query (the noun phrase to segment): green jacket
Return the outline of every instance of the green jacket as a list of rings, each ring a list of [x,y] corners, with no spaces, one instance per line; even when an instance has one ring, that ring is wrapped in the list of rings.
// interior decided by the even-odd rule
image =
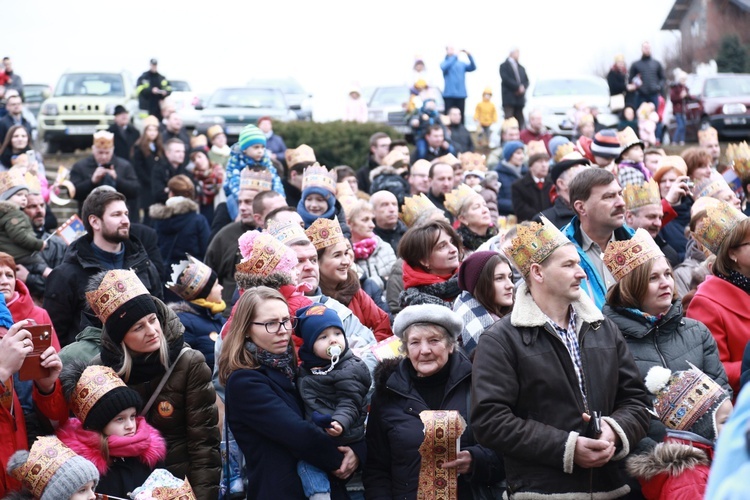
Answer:
[[[21,209],[14,203],[6,201],[0,201],[0,248],[17,260],[21,258],[30,256],[33,252],[42,250],[43,245],[43,241],[36,238],[30,221]]]
[[[78,360],[90,363],[93,358],[100,354],[101,334],[101,329],[92,326],[88,326],[75,337],[75,342],[66,346],[58,353],[64,366],[74,360]]]

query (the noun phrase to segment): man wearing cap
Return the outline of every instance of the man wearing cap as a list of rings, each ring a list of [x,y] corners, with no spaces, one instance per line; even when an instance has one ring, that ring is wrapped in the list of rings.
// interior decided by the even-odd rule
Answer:
[[[272,118],[265,116],[258,119],[257,126],[262,131],[266,138],[266,149],[272,160],[283,162],[285,157],[285,153],[287,148],[282,137],[274,133],[273,129]]]
[[[616,129],[604,129],[596,133],[590,147],[593,156],[594,162],[598,167],[603,168],[615,173],[617,168],[614,162],[616,158],[620,155],[622,151],[617,134]]]
[[[150,68],[138,78],[136,92],[138,96],[139,104],[140,109],[145,111],[147,115],[151,115],[155,116],[161,121],[163,117],[161,110],[160,102],[168,96],[171,92],[171,87],[167,79],[158,72],[156,59],[152,58],[150,61]]]
[[[457,154],[474,151],[474,145],[470,133],[463,124],[461,112],[458,108],[454,107],[448,110],[448,117],[450,122],[447,128],[449,134],[448,138],[454,149]]]
[[[79,205],[79,213],[81,213],[83,202],[96,187],[104,185],[111,186],[126,197],[129,211],[135,216],[138,212],[138,197],[140,186],[137,175],[134,168],[129,161],[114,156],[114,134],[103,130],[95,133],[93,138],[92,155],[77,162],[71,167],[70,180],[75,187],[75,198]]]
[[[541,216],[545,217],[554,225],[559,229],[561,229],[570,222],[575,215],[574,211],[570,205],[569,198],[569,187],[573,178],[582,171],[590,166],[590,162],[579,154],[571,153],[569,157],[558,162],[552,168],[550,177],[553,187],[550,193],[551,199],[554,193],[554,200],[551,206],[535,216],[533,219],[536,222],[541,222]]]
[[[116,157],[131,161],[131,154],[133,146],[140,136],[140,134],[136,128],[130,124],[130,115],[127,109],[121,105],[116,105],[114,112],[114,122],[107,130],[114,135],[114,154]]]
[[[712,165],[715,170],[719,165],[721,152],[717,129],[712,127],[708,127],[697,132],[699,145],[709,151],[713,162]]]
[[[399,218],[399,210],[398,201],[395,195],[388,191],[378,191],[371,196],[370,201],[374,209],[374,222],[375,224],[374,233],[384,241],[391,245],[395,253],[401,238],[408,228]]]
[[[546,148],[553,136],[551,132],[543,123],[543,115],[541,109],[535,109],[530,112],[528,117],[529,121],[527,127],[520,131],[520,139],[524,144],[528,144],[533,141],[543,141]]]

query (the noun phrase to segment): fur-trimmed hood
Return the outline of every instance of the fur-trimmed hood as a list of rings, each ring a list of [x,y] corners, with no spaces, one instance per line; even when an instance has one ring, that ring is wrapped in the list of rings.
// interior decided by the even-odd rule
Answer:
[[[649,453],[631,456],[627,461],[626,467],[629,474],[643,481],[649,481],[658,475],[665,474],[672,476],[677,476],[688,470],[701,465],[710,466],[710,458],[704,450],[691,445],[677,442],[664,442],[658,444]]]
[[[165,204],[154,204],[149,207],[149,214],[152,219],[163,220],[168,219],[174,216],[194,212],[198,212],[200,207],[196,202],[186,198],[180,197],[180,200]]]
[[[375,168],[371,170],[369,174],[371,184],[378,175],[389,174],[399,176],[401,176],[397,169],[392,166],[384,165]]]
[[[242,272],[235,272],[235,278],[236,284],[238,289],[246,290],[260,286],[266,286],[278,290],[281,286],[293,284],[291,276],[285,273],[275,272],[265,277]]]
[[[528,288],[527,284],[524,282],[519,285],[516,294],[516,301],[511,314],[511,324],[516,327],[542,327],[547,323],[548,318],[534,301]],[[582,289],[579,299],[572,304],[577,316],[577,326],[580,330],[582,323],[596,324],[604,320],[602,313],[591,300]]]
[[[3,215],[13,211],[19,211],[21,210],[19,206],[19,205],[9,201],[0,201],[0,215]]]
[[[196,310],[192,307],[190,303],[186,301],[180,301],[178,302],[171,302],[166,304],[168,308],[170,308],[175,314],[184,313],[190,313],[195,314]]]

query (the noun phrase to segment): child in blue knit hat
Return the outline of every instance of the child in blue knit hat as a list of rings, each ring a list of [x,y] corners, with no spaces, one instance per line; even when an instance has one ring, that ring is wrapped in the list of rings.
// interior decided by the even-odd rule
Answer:
[[[301,361],[298,377],[298,389],[305,406],[306,416],[322,428],[341,445],[347,445],[364,439],[364,424],[367,412],[367,397],[371,384],[371,378],[367,365],[349,350],[342,322],[336,312],[319,303],[314,303],[298,310],[296,314],[298,322],[294,333],[304,340],[298,354]],[[330,499],[330,484],[327,474],[301,460],[298,464],[298,470],[306,496],[315,500]]]

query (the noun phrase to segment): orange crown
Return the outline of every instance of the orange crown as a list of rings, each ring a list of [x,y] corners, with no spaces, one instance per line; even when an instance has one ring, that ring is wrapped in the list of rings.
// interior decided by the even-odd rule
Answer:
[[[474,171],[487,172],[486,161],[486,156],[478,153],[468,152],[464,152],[459,155],[459,159],[461,163],[463,171]]]
[[[450,213],[457,217],[465,203],[470,199],[479,196],[477,192],[467,185],[462,183],[456,188],[455,188],[450,192],[445,195],[445,199],[444,206]]]
[[[100,149],[109,149],[114,148],[114,134],[109,132],[105,130],[100,130],[93,134],[93,146],[94,146]]]

